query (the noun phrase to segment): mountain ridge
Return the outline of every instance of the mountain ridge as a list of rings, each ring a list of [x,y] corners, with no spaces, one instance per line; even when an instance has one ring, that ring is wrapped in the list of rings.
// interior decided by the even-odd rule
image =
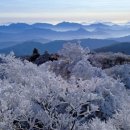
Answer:
[[[0,53],[2,53],[9,54],[12,50],[17,55],[30,55],[32,52],[33,48],[35,48],[39,49],[40,53],[42,53],[47,50],[51,53],[55,53],[56,52],[62,48],[64,44],[69,43],[80,43],[83,48],[88,47],[92,50],[96,48],[98,48],[109,45],[113,44],[117,41],[110,40],[96,39],[77,39],[73,40],[59,40],[53,41],[46,43],[42,44],[41,42],[37,42],[31,41],[21,43],[17,45],[14,45],[14,46],[2,49],[0,49]]]
[[[116,43],[112,45],[100,48],[94,50],[97,52],[112,52],[116,53],[120,52],[130,55],[130,42],[124,42],[120,43]]]

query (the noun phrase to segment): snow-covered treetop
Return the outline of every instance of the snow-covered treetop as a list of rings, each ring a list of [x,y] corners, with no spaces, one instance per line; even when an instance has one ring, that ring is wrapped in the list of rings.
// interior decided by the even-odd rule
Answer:
[[[63,49],[59,52],[63,57],[57,61],[45,63],[39,66],[27,61],[22,61],[11,54],[6,56],[4,55],[0,55],[0,130],[19,130],[23,129],[28,130],[100,130],[130,130],[130,118],[129,116],[130,112],[130,103],[128,91],[124,85],[119,79],[115,79],[109,75],[103,70],[101,68],[93,67],[88,59],[89,57],[89,49],[84,49],[79,45],[73,44],[65,45]]]

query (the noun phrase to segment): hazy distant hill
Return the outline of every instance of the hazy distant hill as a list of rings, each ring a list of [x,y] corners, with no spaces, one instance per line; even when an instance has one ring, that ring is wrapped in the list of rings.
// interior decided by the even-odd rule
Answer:
[[[1,41],[0,44],[0,49],[6,48],[16,45],[21,44],[21,43],[29,41],[30,43],[30,41],[35,42],[47,43],[51,41],[47,39],[38,38],[38,39],[33,38],[35,39],[32,38],[32,40],[28,40],[24,41],[25,40],[13,41],[5,41],[7,42]]]
[[[84,26],[84,25],[77,23],[63,22],[56,24],[54,28],[55,29],[62,30],[60,31],[64,30],[62,31],[72,30],[76,30],[80,28],[83,28]]]
[[[0,49],[1,49],[13,46],[21,43],[22,42],[18,42],[11,41],[7,42],[0,42]]]
[[[35,39],[42,39],[57,40],[69,40],[79,38],[79,39],[86,38],[90,37],[92,34],[92,32],[90,32],[82,28],[80,28],[77,30],[73,31],[73,30],[61,32],[62,31],[55,31],[50,29],[34,28],[31,28],[23,30],[20,32],[16,32],[14,33],[6,31],[8,32],[0,32],[0,42],[15,41],[25,41]]]
[[[12,51],[18,56],[32,54],[33,47],[34,49],[35,47],[39,49],[40,53],[43,49],[43,45],[44,46],[42,43],[36,42],[25,42],[11,47],[5,48],[0,50],[0,53],[8,54],[9,53]]]
[[[31,55],[34,48],[37,48],[41,54],[45,53],[43,52],[47,50],[51,53],[54,52],[56,52],[61,49],[64,43],[62,42],[64,41],[57,41],[55,45],[55,42],[54,42],[47,44],[43,44],[39,42],[26,42],[10,47],[2,49],[0,49],[0,53],[9,54],[12,50],[15,54],[15,55],[19,56],[26,55]]]
[[[103,23],[92,23],[92,24],[85,26],[89,28],[100,29],[98,28],[103,29],[109,28],[112,27]]]
[[[127,36],[118,38],[114,38],[112,39],[118,41],[123,42],[130,42],[130,35]]]
[[[103,39],[108,38],[121,37],[125,36],[130,35],[130,25],[123,25],[123,26],[112,24],[114,25],[111,25],[103,23],[95,23],[87,25],[88,24],[83,24],[67,22],[62,22],[55,25],[46,23],[36,23],[31,25],[24,23],[14,23],[7,26],[3,25],[0,26],[0,42],[10,42],[8,41],[20,42],[29,41],[35,39],[39,39],[58,40],[66,40],[79,39],[94,38]],[[128,39],[126,36],[124,39]]]
[[[96,49],[96,52],[122,52],[126,54],[129,54],[130,56],[130,42],[125,42],[123,43],[119,43],[111,45],[106,47],[101,47],[103,48]]]
[[[10,53],[8,52],[13,51],[18,55],[24,55],[29,54],[31,53],[33,48],[35,47],[39,48],[42,52],[46,50],[50,51],[51,52],[55,52],[62,48],[63,44],[69,42],[75,42],[80,41],[80,43],[83,47],[87,47],[87,46],[91,49],[95,49],[100,48],[111,45],[118,42],[130,42],[130,25],[128,24],[124,25],[120,25],[109,23],[111,24],[103,23],[82,24],[76,23],[66,22],[62,22],[55,25],[46,23],[36,23],[31,25],[24,23],[14,23],[7,26],[0,26],[0,53]],[[114,37],[120,37],[118,38],[112,38]],[[78,40],[72,40],[74,39],[80,39]],[[42,43],[48,43],[44,45]],[[110,39],[105,39],[105,38],[109,38]],[[103,39],[105,40],[100,40]]]
[[[115,43],[116,42],[112,40],[108,40],[92,39],[82,39],[80,40],[69,40],[71,41],[61,40],[54,41],[44,44],[43,44],[39,42],[25,42],[11,47],[5,48],[0,50],[0,53],[4,53],[7,54],[11,52],[12,51],[17,55],[28,55],[32,53],[33,48],[38,48],[41,53],[42,53],[46,50],[47,50],[51,53],[52,52],[56,52],[62,48],[63,46],[63,44],[71,42],[71,43],[75,43],[79,42],[81,45],[81,46],[85,47],[89,47],[90,49],[94,49],[106,46],[111,45]]]
[[[5,25],[1,25],[0,28],[0,32],[3,33],[17,33],[23,31],[23,30],[32,28],[32,26],[28,24],[24,23],[13,23],[7,26]]]
[[[32,24],[32,26],[38,28],[51,29],[55,26],[54,25],[47,23],[34,23],[36,24]]]

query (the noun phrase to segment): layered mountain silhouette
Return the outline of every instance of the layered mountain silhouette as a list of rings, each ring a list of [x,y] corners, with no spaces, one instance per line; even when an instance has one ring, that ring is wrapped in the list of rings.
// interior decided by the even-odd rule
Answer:
[[[130,42],[130,35],[128,35],[128,36],[116,38],[111,39],[114,40],[121,42]]]
[[[123,43],[118,43],[105,47],[100,48],[95,50],[97,52],[112,52],[116,53],[120,52],[130,55],[130,42],[121,42]]]
[[[36,23],[32,24],[20,23],[13,23],[9,25],[1,25],[0,28],[0,53],[10,53],[10,51],[14,51],[17,55],[26,55],[31,53],[33,48],[37,48],[42,52],[46,50],[50,52],[56,52],[60,49],[61,49],[64,43],[72,42],[73,43],[77,42],[76,43],[80,41],[80,44],[84,47],[88,47],[91,49],[95,49],[99,48],[104,49],[101,47],[104,47],[112,45],[116,43],[125,42],[129,43],[130,41],[130,24],[121,25],[110,23],[102,23],[82,24],[70,22],[62,22],[55,25],[47,23]]]
[[[122,25],[118,25],[112,24],[111,25],[103,23],[95,23],[87,25],[88,24],[83,24],[66,22],[62,22],[55,25],[46,23],[36,23],[31,25],[24,23],[14,23],[7,26],[3,25],[0,26],[0,42],[19,41],[23,42],[35,39],[39,39],[58,40],[66,40],[79,39],[94,38],[103,39],[108,38],[123,37],[129,35],[130,35],[130,26],[129,24],[121,26]]]
[[[12,50],[15,54],[15,55],[19,56],[24,55],[29,55],[31,54],[33,49],[36,48],[41,52],[39,53],[45,53],[43,52],[47,50],[51,53],[57,52],[58,51],[62,48],[64,44],[69,43],[80,43],[80,45],[84,47],[88,47],[92,50],[94,50],[94,49],[110,45],[114,44],[116,42],[113,40],[109,40],[93,39],[82,39],[80,40],[72,40],[68,41],[64,40],[58,40],[46,43],[47,44],[43,44],[39,42],[35,42],[31,41],[21,43],[7,48],[1,49],[0,48],[0,53],[9,54]]]

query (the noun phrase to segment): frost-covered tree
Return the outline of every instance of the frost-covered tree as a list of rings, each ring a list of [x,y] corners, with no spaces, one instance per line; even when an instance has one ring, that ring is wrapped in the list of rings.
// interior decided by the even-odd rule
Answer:
[[[22,130],[20,129],[28,130],[100,130],[125,130],[129,129],[129,124],[130,117],[125,118],[126,115],[128,115],[130,107],[129,99],[129,94],[124,85],[120,80],[107,75],[105,71],[100,68],[94,67],[91,65],[88,59],[89,57],[89,49],[84,49],[79,45],[73,44],[67,45],[60,51],[61,58],[56,61],[51,62],[51,61],[45,63],[39,66],[27,61],[22,61],[11,54],[6,56],[4,55],[0,55],[0,130]]]
[[[122,83],[123,82],[125,84],[126,88],[130,89],[130,65],[128,64],[124,64],[126,65],[118,65],[111,68],[105,70],[108,75],[116,79],[120,79]]]

